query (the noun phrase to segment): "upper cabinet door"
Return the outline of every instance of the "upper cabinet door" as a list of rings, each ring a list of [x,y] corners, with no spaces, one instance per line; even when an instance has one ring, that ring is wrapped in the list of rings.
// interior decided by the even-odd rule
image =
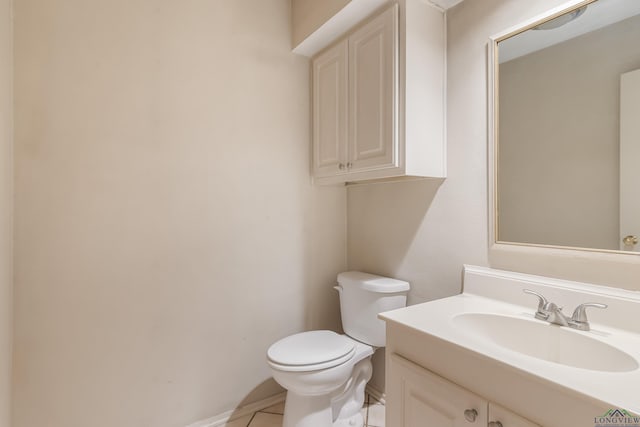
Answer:
[[[313,160],[314,176],[318,177],[331,176],[346,172],[348,128],[348,43],[346,40],[329,49],[314,59],[313,64]]]
[[[374,168],[398,166],[397,122],[398,68],[398,6],[395,5],[353,33],[349,38],[349,106],[350,110],[349,121],[349,154],[348,167],[352,172]]]

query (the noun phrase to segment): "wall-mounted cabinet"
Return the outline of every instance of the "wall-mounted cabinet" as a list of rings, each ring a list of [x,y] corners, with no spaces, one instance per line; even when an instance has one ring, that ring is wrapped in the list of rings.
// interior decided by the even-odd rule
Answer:
[[[313,64],[313,119],[314,175],[317,179],[344,176],[373,169],[391,167],[397,163],[397,142],[394,106],[397,94],[397,7],[393,7],[314,59]]]
[[[419,0],[403,0],[364,23],[312,59],[313,74],[313,175],[316,183],[326,184],[412,177],[429,177],[444,178],[446,174],[446,154],[444,138],[444,60],[444,17],[442,12]]]

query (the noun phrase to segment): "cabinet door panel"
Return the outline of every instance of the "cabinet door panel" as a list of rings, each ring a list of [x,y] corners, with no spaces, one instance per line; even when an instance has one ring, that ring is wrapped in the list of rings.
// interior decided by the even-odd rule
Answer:
[[[388,380],[389,378],[386,409],[386,424],[395,427],[420,427],[424,426],[439,427],[463,427],[482,426],[486,425],[488,402],[480,397],[448,381],[393,353],[390,358]],[[465,410],[475,411],[475,421],[469,421],[465,416]]]
[[[445,409],[441,408],[434,408],[432,402],[424,398],[418,394],[411,393],[406,399],[405,403],[406,407],[405,412],[405,418],[403,426],[423,426],[428,419],[429,426],[448,427],[452,427],[456,426],[455,421],[455,414],[451,413]]]
[[[396,106],[397,108],[398,33],[398,5],[391,8],[355,32],[349,39],[349,78],[350,84],[349,103],[350,107],[349,124],[349,161],[352,170],[363,170],[388,166],[397,166],[398,159]]]
[[[335,175],[346,171],[346,160],[347,154],[346,147],[348,136],[348,42],[345,40],[317,57],[313,62],[313,162],[314,176],[318,177]]]
[[[501,423],[503,427],[540,427],[539,425],[532,422],[492,402],[489,405],[489,421],[497,422]]]

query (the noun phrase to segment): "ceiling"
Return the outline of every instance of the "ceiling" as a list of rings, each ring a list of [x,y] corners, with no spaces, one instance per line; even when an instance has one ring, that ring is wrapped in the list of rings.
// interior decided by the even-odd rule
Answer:
[[[640,0],[599,0],[589,5],[583,15],[568,23],[552,30],[540,31],[530,30],[500,42],[500,64],[527,54],[562,42],[640,14]]]

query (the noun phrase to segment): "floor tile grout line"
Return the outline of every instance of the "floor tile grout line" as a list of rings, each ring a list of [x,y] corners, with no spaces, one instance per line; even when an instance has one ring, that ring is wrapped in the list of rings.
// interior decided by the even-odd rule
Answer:
[[[246,427],[250,427],[251,424],[257,413],[258,412],[254,412],[251,417]]]
[[[256,411],[258,412],[267,414],[278,415],[282,416],[285,414],[281,413],[268,411],[264,410],[259,410],[261,411]]]

